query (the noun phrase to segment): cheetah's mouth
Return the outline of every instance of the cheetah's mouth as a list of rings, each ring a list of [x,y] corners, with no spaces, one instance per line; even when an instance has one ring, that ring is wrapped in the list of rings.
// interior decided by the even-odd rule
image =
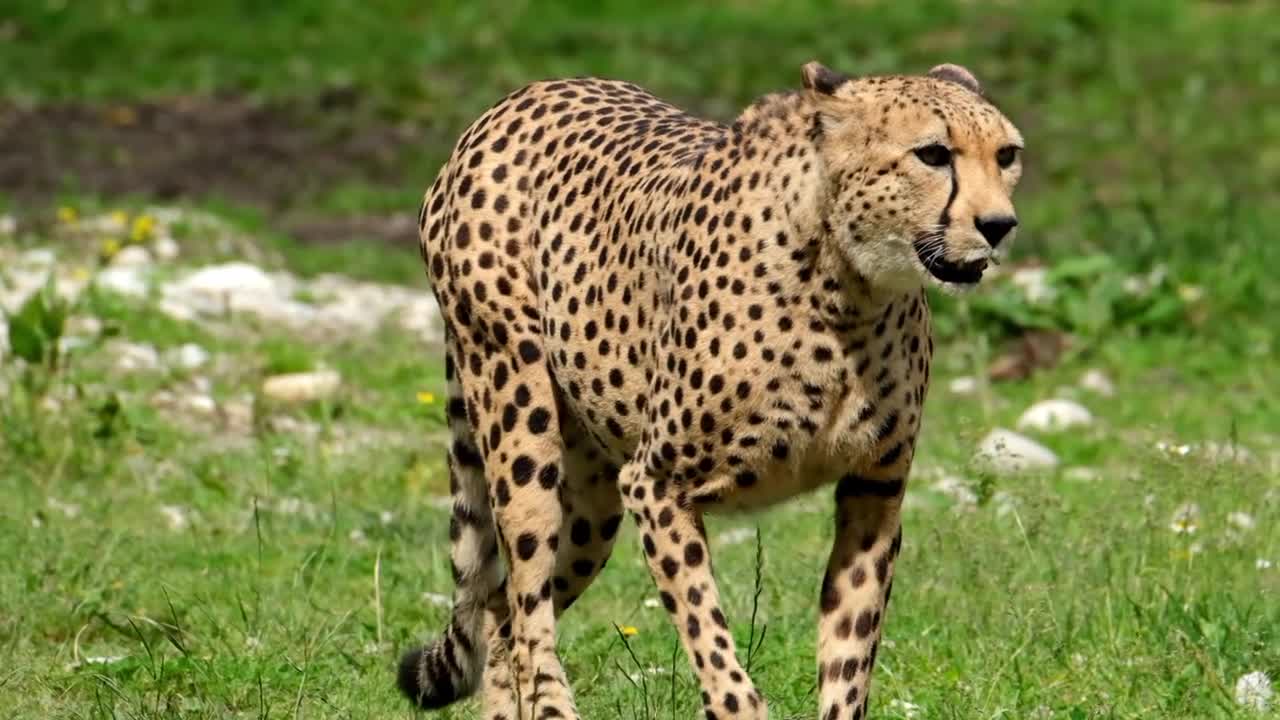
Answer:
[[[973,285],[979,282],[988,264],[987,259],[981,259],[965,262],[957,262],[947,259],[942,252],[924,252],[930,249],[927,244],[918,242],[913,245],[917,255],[921,263],[932,276],[943,283],[962,285]]]

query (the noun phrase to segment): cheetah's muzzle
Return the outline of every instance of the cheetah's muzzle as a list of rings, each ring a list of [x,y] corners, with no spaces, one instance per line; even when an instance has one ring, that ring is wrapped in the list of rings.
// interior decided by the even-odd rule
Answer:
[[[943,283],[959,285],[974,285],[980,281],[988,264],[986,258],[967,262],[955,262],[948,259],[941,253],[926,253],[928,246],[920,242],[916,242],[913,246],[920,261],[932,276]]]

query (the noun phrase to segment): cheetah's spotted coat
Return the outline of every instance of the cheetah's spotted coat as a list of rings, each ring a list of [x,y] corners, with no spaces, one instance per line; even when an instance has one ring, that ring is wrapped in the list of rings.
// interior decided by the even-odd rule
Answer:
[[[835,483],[837,534],[819,596],[818,661],[821,718],[861,720],[866,714],[869,685],[901,540],[899,508],[919,429],[932,349],[924,283],[973,284],[1015,223],[1010,195],[1020,173],[1020,136],[962,67],[940,66],[926,76],[847,78],[811,62],[801,91],[763,97],[729,126],[691,117],[631,84],[589,78],[535,83],[508,96],[469,126],[424,200],[420,222],[422,256],[446,320],[453,515],[450,531],[456,592],[453,619],[439,641],[405,656],[400,686],[423,707],[441,707],[482,687],[487,719],[577,717],[555,646],[555,617],[579,596],[605,564],[625,510],[636,521],[654,580],[699,679],[707,718],[765,718],[765,701],[739,663],[713,578],[701,513],[712,509],[762,507],[824,484]]]

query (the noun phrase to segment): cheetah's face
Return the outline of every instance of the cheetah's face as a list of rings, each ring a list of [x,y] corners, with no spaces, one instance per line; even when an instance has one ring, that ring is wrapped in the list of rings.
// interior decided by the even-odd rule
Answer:
[[[925,77],[870,78],[839,81],[824,94],[821,81],[811,80],[806,66],[806,85],[816,92],[823,121],[822,153],[831,183],[831,223],[852,266],[875,285],[890,287],[918,286],[923,280],[951,287],[973,286],[980,280],[989,262],[996,262],[1013,237],[1017,221],[1010,196],[1020,176],[1023,141],[1015,126],[981,95],[977,81],[962,67],[941,66]]]

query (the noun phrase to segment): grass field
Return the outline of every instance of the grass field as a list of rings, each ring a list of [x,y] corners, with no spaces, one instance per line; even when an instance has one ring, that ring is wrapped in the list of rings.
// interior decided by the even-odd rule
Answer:
[[[420,193],[468,120],[511,88],[534,78],[592,73],[629,79],[723,120],[757,93],[798,84],[798,67],[813,56],[849,72],[919,71],[941,60],[969,64],[1027,136],[1029,174],[1018,201],[1024,229],[1013,259],[1046,261],[1055,299],[1033,303],[1007,278],[968,298],[937,298],[939,357],[905,519],[905,544],[873,693],[873,718],[1280,718],[1237,702],[1236,679],[1255,670],[1280,680],[1280,342],[1277,223],[1280,218],[1280,10],[1270,2],[793,3],[739,2],[717,4],[368,2],[281,3],[105,1],[90,3],[27,2],[0,12],[0,207],[17,217],[18,232],[0,235],[0,291],[27,250],[52,247],[68,277],[98,275],[105,237],[85,229],[91,216],[119,208],[133,220],[152,199],[216,215],[236,242],[175,223],[180,259],[156,265],[155,284],[198,266],[240,258],[309,278],[329,271],[422,288],[413,242],[364,243],[369,218],[412,217]],[[395,325],[323,341],[236,313],[213,322],[176,320],[160,311],[154,291],[143,299],[93,289],[78,295],[65,333],[85,340],[53,369],[0,356],[0,648],[0,711],[13,718],[408,718],[414,715],[392,687],[398,653],[444,625],[449,584],[439,349]],[[825,492],[760,515],[712,518],[712,550],[739,647],[756,640],[750,668],[778,719],[816,716],[813,650],[818,584],[833,530]],[[651,583],[629,526],[606,573],[560,624],[564,660],[587,719],[695,717],[699,695]],[[181,97],[270,109],[261,125],[215,126],[219,133],[281,133],[268,158],[220,175],[216,155],[205,165],[134,174],[161,128],[148,120]],[[979,439],[1045,397],[1075,397],[1095,414],[1091,427],[1038,437],[1061,457],[1059,469],[1016,477],[988,476],[970,462]],[[1056,365],[1014,382],[986,383],[985,368],[1030,328],[1072,333],[1075,343]],[[258,389],[269,374],[336,368],[343,386],[332,398],[300,406],[271,404]],[[212,355],[202,366],[121,370],[119,339],[165,351],[194,342]],[[86,159],[69,175],[18,156],[73,131]],[[309,215],[354,231],[321,245],[290,229]],[[35,117],[45,136],[6,136],[6,117]],[[308,156],[331,143],[351,155],[349,172]],[[1110,398],[1079,387],[1091,368],[1115,382]],[[214,412],[160,400],[194,394],[211,399]],[[58,125],[73,106],[102,121]],[[474,703],[439,714],[443,718],[479,717]],[[951,392],[959,377],[979,378],[974,392]],[[614,625],[636,628],[625,649]],[[152,154],[188,149],[157,140]]]

